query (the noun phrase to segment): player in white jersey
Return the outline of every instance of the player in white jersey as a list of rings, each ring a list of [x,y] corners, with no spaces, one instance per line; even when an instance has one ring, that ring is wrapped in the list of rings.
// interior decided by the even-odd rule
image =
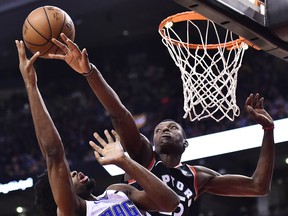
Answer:
[[[257,94],[251,94],[247,97],[245,105],[245,110],[254,121],[262,126],[263,130],[263,136],[260,156],[254,172],[252,176],[229,174],[222,175],[215,171],[203,166],[196,166],[190,167],[184,164],[180,164],[182,155],[188,145],[185,132],[181,125],[172,120],[166,120],[159,123],[154,129],[153,144],[146,138],[139,131],[132,115],[122,103],[116,93],[105,80],[100,72],[94,65],[90,63],[86,49],[80,50],[76,44],[62,34],[63,43],[62,43],[53,38],[53,42],[66,54],[62,55],[50,55],[51,58],[60,59],[64,60],[73,69],[80,74],[86,76],[88,82],[97,97],[111,117],[114,128],[120,136],[125,149],[131,157],[145,167],[152,167],[151,171],[174,189],[179,194],[181,202],[178,207],[171,215],[184,216],[191,216],[193,205],[193,200],[198,198],[202,193],[207,193],[224,196],[245,197],[256,197],[266,195],[270,190],[271,183],[274,165],[275,150],[274,143],[274,124],[273,120],[263,107],[264,98],[262,98]],[[162,162],[165,166],[161,171],[156,167],[149,166],[156,160]],[[126,180],[131,179],[130,174],[126,172]],[[153,216],[166,214],[152,212]],[[151,148],[155,145],[155,151]],[[233,137],[230,142],[233,143]]]
[[[91,141],[89,143],[95,151],[95,156],[100,164],[113,164],[118,166],[127,172],[137,180],[144,189],[143,191],[138,190],[131,186],[126,184],[115,184],[108,187],[106,194],[100,198],[95,197],[92,193],[95,183],[87,176],[81,172],[75,171],[71,172],[65,155],[64,148],[61,138],[46,107],[38,87],[36,71],[33,65],[35,61],[39,56],[39,52],[35,53],[30,59],[27,59],[23,41],[16,40],[16,45],[18,50],[20,71],[24,81],[29,101],[37,139],[41,151],[46,161],[47,167],[47,175],[43,174],[40,179],[43,180],[48,176],[46,183],[46,188],[51,189],[53,195],[50,199],[55,202],[54,209],[48,204],[44,202],[43,198],[48,197],[50,193],[45,193],[42,197],[38,193],[38,203],[41,202],[44,210],[43,215],[48,216],[58,215],[59,216],[88,216],[122,214],[120,215],[135,216],[140,215],[138,208],[144,211],[152,210],[157,211],[172,211],[177,207],[179,200],[177,194],[146,169],[133,160],[126,156],[120,143],[120,138],[116,132],[112,131],[113,137],[106,129],[104,132],[108,143],[104,140],[95,132],[94,137],[102,147],[98,146],[95,142]],[[36,189],[44,185],[42,180],[36,184]]]
[[[135,216],[142,215],[140,211],[134,203],[128,198],[126,194],[121,191],[110,190],[106,190],[102,195],[97,197],[97,201],[86,201],[86,207],[87,211],[86,215],[120,215]]]

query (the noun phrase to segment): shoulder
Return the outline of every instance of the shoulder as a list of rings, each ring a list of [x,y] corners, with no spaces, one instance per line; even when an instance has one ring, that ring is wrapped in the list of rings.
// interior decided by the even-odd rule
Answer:
[[[79,205],[77,209],[74,209],[70,207],[68,211],[63,209],[57,208],[57,215],[60,216],[64,216],[68,214],[68,215],[75,216],[73,215],[78,216],[85,216],[87,211],[87,202],[84,200],[80,198],[78,198]],[[67,212],[70,211],[70,213]]]
[[[213,179],[219,176],[221,176],[221,174],[209,168],[202,166],[193,166],[197,174],[197,178],[198,188],[200,193],[199,193],[200,195],[201,191],[205,190],[205,186]]]
[[[196,171],[198,175],[200,174],[205,175],[209,177],[215,177],[220,175],[219,173],[209,168],[202,166],[193,166],[193,167]]]
[[[122,184],[118,183],[120,184],[114,184],[109,186],[106,190],[107,191],[120,191],[124,193],[125,195],[129,197],[133,191],[138,190],[132,186],[128,184]]]

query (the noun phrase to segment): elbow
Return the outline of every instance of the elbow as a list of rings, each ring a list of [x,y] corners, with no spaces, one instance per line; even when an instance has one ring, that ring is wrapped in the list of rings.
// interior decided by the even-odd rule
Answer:
[[[176,200],[172,203],[174,204],[171,204],[171,207],[168,211],[172,212],[175,211],[178,206],[180,202],[180,200],[178,196],[177,195],[177,199],[174,199]]]
[[[175,211],[178,206],[180,202],[180,200],[178,196],[175,196],[172,200],[170,197],[170,199],[165,201],[163,206],[162,207],[160,211],[167,212],[171,212]]]
[[[56,144],[55,141],[53,144],[46,143],[44,144],[45,154],[45,158],[51,160],[51,159],[54,160],[58,158],[62,158],[65,153],[64,152],[64,151],[63,147],[62,142],[56,141],[56,142],[60,142]]]
[[[263,196],[268,195],[271,191],[270,183],[269,185],[259,184],[258,185],[254,187],[256,188],[255,191],[257,196]]]
[[[270,188],[266,188],[268,189],[263,189],[259,190],[259,196],[264,196],[268,195],[271,191]]]

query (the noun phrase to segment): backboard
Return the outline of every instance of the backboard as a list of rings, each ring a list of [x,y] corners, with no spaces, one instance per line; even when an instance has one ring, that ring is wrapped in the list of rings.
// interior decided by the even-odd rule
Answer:
[[[257,0],[173,0],[177,3],[204,16],[225,28],[246,39],[259,48],[264,51],[288,62],[288,17],[286,14],[288,10],[288,0],[277,0],[277,4],[272,0],[261,1]]]

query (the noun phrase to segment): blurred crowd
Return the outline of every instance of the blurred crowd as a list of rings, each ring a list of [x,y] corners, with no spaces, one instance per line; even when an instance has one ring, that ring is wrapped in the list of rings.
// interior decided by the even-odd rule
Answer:
[[[192,122],[188,119],[184,119],[182,84],[179,71],[168,55],[161,58],[159,54],[147,51],[130,53],[123,55],[117,53],[109,54],[101,57],[91,55],[90,61],[96,64],[109,84],[115,89],[122,101],[135,117],[141,115],[140,131],[151,139],[154,126],[163,119],[173,119],[181,123],[185,129],[188,137],[194,137],[253,124],[243,109],[246,98],[251,93],[259,92],[261,96],[265,97],[265,108],[275,120],[288,117],[288,98],[287,91],[288,75],[285,69],[286,62],[262,53],[260,58],[254,50],[248,52],[244,58],[243,63],[238,75],[237,100],[241,113],[234,121],[224,120],[218,123],[210,119]],[[88,144],[94,131],[101,133],[106,129],[112,129],[109,117],[90,89],[84,78],[72,71],[63,72],[62,70],[69,70],[66,65],[55,63],[54,74],[48,75],[48,63],[40,61],[38,68],[39,85],[49,110],[62,137],[68,159],[72,162],[93,160],[93,156]],[[19,178],[28,174],[36,173],[43,168],[44,164],[37,143],[27,98],[23,85],[19,84],[18,91],[12,91],[4,95],[0,106],[1,117],[0,144],[1,148],[0,159],[0,175],[2,179]]]
[[[164,119],[173,119],[182,124],[189,138],[246,126],[254,124],[243,109],[246,98],[251,93],[258,93],[265,98],[264,107],[270,113],[274,120],[288,118],[288,97],[287,92],[288,74],[286,70],[287,62],[275,58],[267,54],[249,50],[245,55],[242,66],[238,74],[237,103],[242,113],[233,121],[225,119],[218,123],[211,119],[192,122],[188,119],[183,119],[183,89],[179,70],[174,64],[164,49],[155,47],[153,51],[148,50],[127,52],[124,56],[122,50],[103,54],[104,51],[95,50],[89,50],[90,61],[97,65],[106,80],[115,90],[125,105],[137,119],[140,118],[141,123],[139,127],[141,132],[151,139],[155,125]],[[51,115],[58,129],[64,144],[69,163],[74,163],[94,160],[93,154],[87,142],[92,139],[94,130],[101,134],[106,129],[112,129],[110,118],[90,89],[84,77],[72,71],[63,63],[38,60],[35,67],[38,71],[39,86]],[[38,174],[46,167],[37,143],[27,97],[19,72],[15,69],[13,73],[18,74],[11,79],[0,81],[2,86],[8,86],[1,90],[0,117],[1,128],[0,133],[0,177],[2,182]],[[244,212],[238,215],[251,215]],[[211,212],[203,215],[215,215]],[[280,216],[279,211],[276,215]]]

